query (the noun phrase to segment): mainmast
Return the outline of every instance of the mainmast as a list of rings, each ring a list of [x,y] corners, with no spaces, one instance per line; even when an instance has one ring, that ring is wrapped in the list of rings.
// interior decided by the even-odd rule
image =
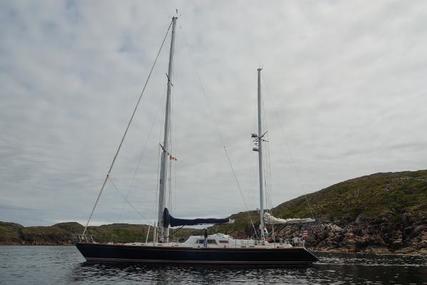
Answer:
[[[163,213],[166,206],[166,188],[168,173],[167,174],[168,169],[167,164],[169,160],[169,141],[170,143],[169,134],[170,122],[171,100],[170,98],[172,85],[173,65],[174,44],[175,38],[175,29],[177,17],[173,16],[172,19],[172,29],[170,50],[169,59],[168,71],[167,78],[167,85],[166,108],[165,112],[164,133],[164,138],[162,148],[160,171],[159,194],[158,216],[159,238],[159,242],[168,242],[169,236],[169,231],[168,227],[163,227]]]
[[[262,133],[262,129],[261,98],[261,72],[262,68],[258,68],[258,94],[257,98],[258,100],[258,134],[252,134],[252,138],[254,138],[256,147],[253,148],[253,150],[258,152],[259,179],[260,203],[260,236],[263,241],[265,238],[264,212],[264,196],[263,167],[262,148],[263,136],[266,135]]]

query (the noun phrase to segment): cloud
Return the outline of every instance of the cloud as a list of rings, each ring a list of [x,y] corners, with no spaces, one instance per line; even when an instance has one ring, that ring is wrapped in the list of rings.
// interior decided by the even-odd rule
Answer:
[[[175,216],[223,216],[245,209],[223,148],[225,144],[250,210],[258,207],[256,154],[251,151],[250,133],[256,130],[256,67],[263,66],[264,125],[268,132],[269,163],[265,166],[272,171],[268,177],[270,206],[346,179],[375,172],[426,168],[426,135],[423,130],[427,120],[424,82],[427,69],[426,4],[421,1],[376,1],[368,4],[355,1],[272,1],[267,4],[254,1],[216,1],[203,4],[197,1],[176,1],[172,3],[157,1],[90,1],[9,1],[0,3],[0,85],[0,183],[1,203],[17,209],[2,209],[2,217],[26,224],[47,224],[61,220],[85,220],[89,213],[171,17],[179,7],[175,60],[175,77],[173,91],[173,154],[178,157],[173,170],[173,211]],[[109,183],[101,200],[94,222],[152,222],[155,218],[159,147],[162,131],[168,48],[166,44],[112,175],[117,190]],[[141,213],[136,213],[122,197],[126,196]]]

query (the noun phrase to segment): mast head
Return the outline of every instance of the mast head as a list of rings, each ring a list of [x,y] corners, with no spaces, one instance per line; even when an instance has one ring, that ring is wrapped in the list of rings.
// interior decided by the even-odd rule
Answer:
[[[259,67],[260,68],[257,68],[258,73],[259,72],[264,68]]]

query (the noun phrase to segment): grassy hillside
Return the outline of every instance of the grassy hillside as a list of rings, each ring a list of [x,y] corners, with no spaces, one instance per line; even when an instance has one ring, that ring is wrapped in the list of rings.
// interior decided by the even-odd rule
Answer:
[[[24,227],[21,225],[13,223],[1,222],[0,223],[0,244],[5,243],[15,244],[19,244],[21,242],[20,235],[20,230]]]
[[[360,214],[367,218],[373,218],[383,216],[406,214],[412,216],[425,217],[427,212],[427,170],[421,170],[412,172],[408,171],[404,172],[390,173],[378,173],[349,180],[336,184],[314,193],[302,196],[279,205],[273,209],[273,214],[282,217],[308,217],[313,216],[324,220],[328,220],[340,223],[344,223],[354,221]]]
[[[302,196],[283,203],[272,209],[273,215],[280,218],[293,218],[314,217],[317,222],[301,225],[275,226],[275,239],[288,239],[296,236],[301,237],[303,233],[307,233],[306,246],[313,249],[325,251],[379,253],[408,253],[427,254],[427,170],[413,172],[379,173],[348,180],[331,186],[317,192]],[[255,211],[238,213],[232,217],[236,220],[236,224],[214,226],[211,230],[230,234],[236,237],[253,236],[254,231],[250,227],[250,218],[254,223],[256,229],[259,224],[259,217]]]
[[[391,173],[378,173],[348,180],[331,186],[324,189],[283,203],[272,209],[273,215],[280,218],[293,218],[314,217],[318,221],[335,223],[342,226],[355,221],[358,218],[379,220],[385,217],[393,223],[399,223],[403,215],[414,220],[424,220],[427,216],[427,170],[410,171]],[[223,225],[211,227],[212,232],[219,231],[237,236],[254,235],[250,225],[250,218],[254,222],[256,227],[259,223],[259,216],[255,211],[238,213],[232,216],[236,223],[229,225]]]

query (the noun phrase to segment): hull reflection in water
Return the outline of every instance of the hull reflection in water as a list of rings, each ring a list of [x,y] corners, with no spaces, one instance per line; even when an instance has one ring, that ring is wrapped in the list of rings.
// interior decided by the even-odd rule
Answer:
[[[76,246],[88,262],[126,262],[149,263],[203,264],[237,264],[270,265],[308,265],[318,260],[316,257],[304,248],[297,247],[289,248],[194,248],[184,247],[150,246],[124,245],[114,244],[77,243]]]

